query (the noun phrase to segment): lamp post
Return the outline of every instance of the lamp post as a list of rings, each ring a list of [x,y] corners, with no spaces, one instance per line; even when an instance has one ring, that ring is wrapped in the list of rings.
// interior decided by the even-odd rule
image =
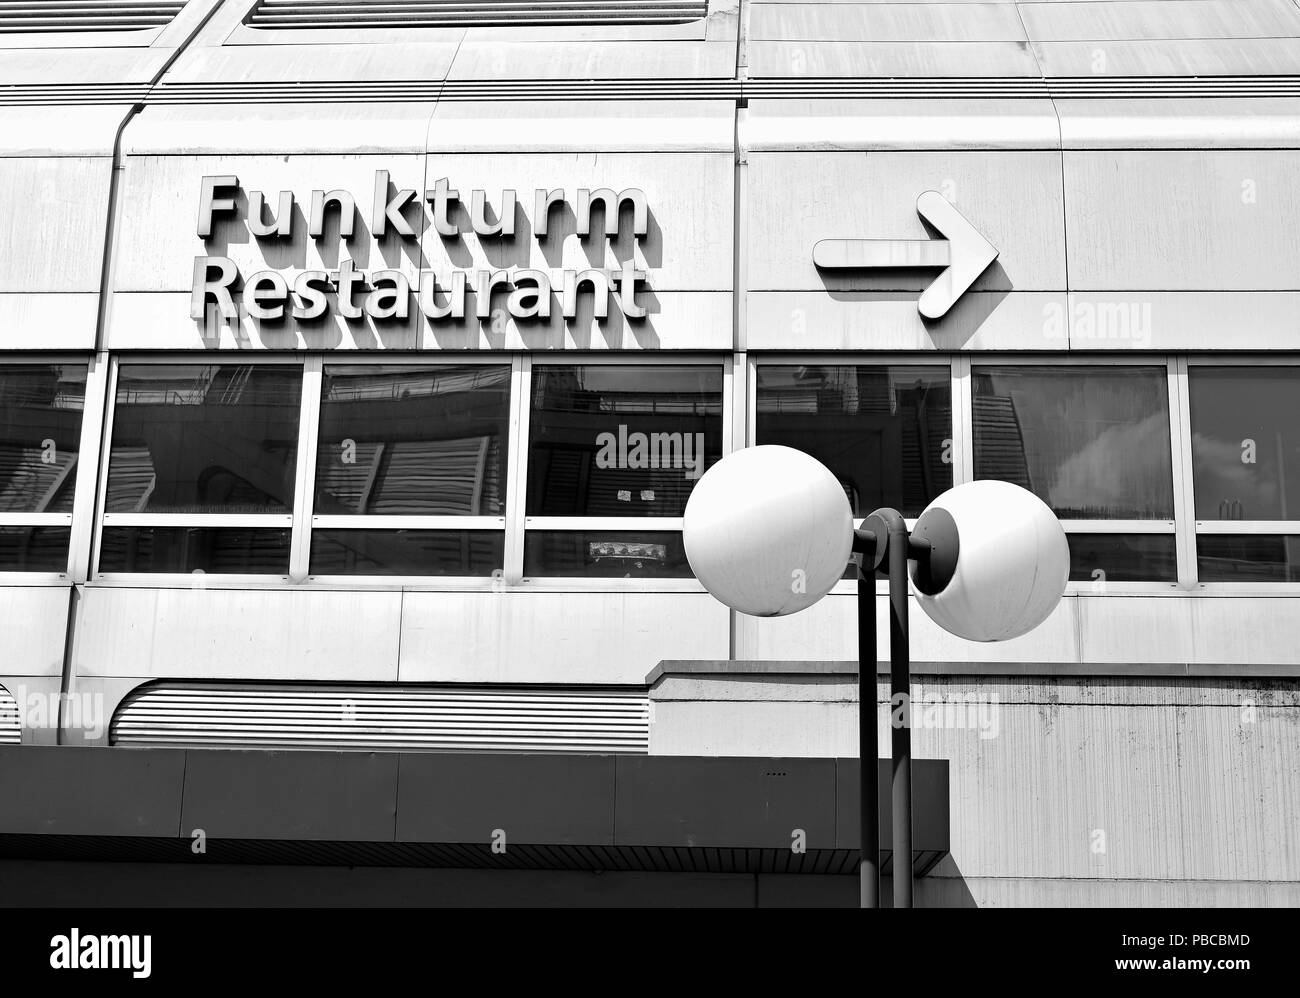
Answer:
[[[879,907],[878,719],[876,710],[877,624],[875,575],[883,566],[889,579],[891,710],[891,782],[894,907],[913,906],[912,852],[909,573],[919,607],[936,623],[953,634],[975,641],[1005,640],[1027,633],[1052,614],[1068,579],[1069,553],[1064,531],[1050,509],[1030,492],[1004,481],[971,482],[946,491],[924,510],[909,533],[904,517],[893,508],[876,509],[855,530],[845,491],[831,472],[817,460],[793,448],[765,445],[733,452],[704,474],[695,487],[684,513],[683,542],[693,571],[708,591],[734,610],[759,617],[788,615],[813,605],[836,585],[852,552],[861,553],[857,582],[859,680],[860,900],[862,907]]]

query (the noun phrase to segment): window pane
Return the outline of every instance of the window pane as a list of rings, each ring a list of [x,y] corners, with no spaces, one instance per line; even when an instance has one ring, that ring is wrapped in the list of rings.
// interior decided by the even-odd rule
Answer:
[[[681,517],[694,482],[721,456],[722,416],[722,373],[720,367],[661,365],[618,365],[560,366],[547,364],[534,366],[528,466],[527,515]]]
[[[1032,490],[1062,518],[1173,519],[1173,499],[1166,369],[1153,367],[1007,366],[973,368],[974,469],[976,479],[1002,479]]]
[[[1201,519],[1275,520],[1300,519],[1300,367],[1206,368],[1192,365],[1189,369],[1189,391],[1196,518]]]
[[[105,527],[102,532],[99,572],[188,573],[198,571],[215,574],[288,574],[290,531],[286,529],[265,529],[174,527]]]
[[[503,534],[498,531],[396,530],[317,530],[312,531],[311,573],[319,575],[466,576],[486,576],[503,567]]]
[[[86,365],[0,365],[0,512],[71,512],[85,393]]]
[[[509,366],[397,367],[329,366],[324,371],[315,493],[316,515],[360,514],[499,515],[503,513],[507,463],[511,370]]]
[[[293,508],[295,460],[300,413],[301,368],[292,365],[200,365],[124,365],[119,369],[105,509],[109,512],[224,513],[288,512]]]
[[[43,527],[7,526],[0,528],[0,572],[66,572],[70,537],[70,527]]]
[[[840,479],[857,517],[884,506],[894,507],[910,517],[918,515],[929,502],[952,485],[950,370],[945,366],[886,367],[848,366],[762,366],[758,367],[756,430],[758,444],[781,444],[804,451],[821,461]]]
[[[525,538],[524,575],[530,577],[648,578],[692,578],[693,574],[687,561],[680,534],[676,532],[644,532],[528,531]]]
[[[1095,583],[1140,581],[1173,583],[1177,581],[1176,547],[1174,535],[1154,534],[1120,535],[1103,534],[1067,534],[1071,557],[1070,580]]]
[[[1200,582],[1300,582],[1300,536],[1222,535],[1199,535],[1197,540],[1198,574]]]

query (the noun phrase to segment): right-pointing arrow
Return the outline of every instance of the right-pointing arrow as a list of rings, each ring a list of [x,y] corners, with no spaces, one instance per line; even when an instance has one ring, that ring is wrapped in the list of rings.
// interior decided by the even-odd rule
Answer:
[[[942,268],[941,273],[918,299],[918,311],[926,319],[937,319],[946,314],[960,297],[998,256],[998,252],[951,203],[936,191],[925,191],[917,199],[917,212],[946,238],[942,240],[831,239],[818,241],[813,250],[814,265],[824,269],[867,269]]]

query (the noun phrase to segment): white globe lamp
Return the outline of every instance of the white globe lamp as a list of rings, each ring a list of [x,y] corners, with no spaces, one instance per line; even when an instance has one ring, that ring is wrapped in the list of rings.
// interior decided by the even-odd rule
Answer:
[[[690,567],[705,588],[724,604],[742,613],[763,617],[787,615],[808,607],[826,595],[844,573],[852,552],[853,534],[852,514],[843,486],[823,464],[803,452],[784,446],[764,445],[733,452],[709,469],[696,484],[684,512],[683,541]]]
[[[1060,601],[1068,579],[1070,558],[1066,535],[1052,510],[1031,492],[1008,482],[989,480],[962,484],[938,496],[918,519],[912,537],[925,537],[941,522],[945,531],[956,530],[957,556],[947,585],[928,593],[924,567],[914,563],[911,574],[919,607],[938,625],[960,637],[979,642],[1001,641],[1021,636],[1045,621]]]

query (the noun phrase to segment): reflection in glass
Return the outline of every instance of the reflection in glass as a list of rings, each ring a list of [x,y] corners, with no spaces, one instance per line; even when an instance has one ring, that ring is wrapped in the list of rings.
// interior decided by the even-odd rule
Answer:
[[[47,572],[64,573],[67,569],[70,527],[58,527],[0,526],[0,572]]]
[[[1095,583],[1100,589],[1108,582],[1177,582],[1176,542],[1172,534],[1141,534],[1129,535],[1074,533],[1067,535],[1071,558],[1070,581]]]
[[[528,531],[525,536],[524,575],[530,577],[639,578],[692,578],[693,574],[685,555],[680,532]]]
[[[102,532],[99,572],[151,573],[272,574],[288,575],[290,531],[285,529],[202,528],[198,527],[105,527]]]
[[[365,514],[502,515],[507,463],[510,386],[510,365],[425,367],[328,366],[324,368],[314,510],[317,515]]]
[[[1224,535],[1197,535],[1198,579],[1202,582],[1300,582],[1300,536]]]
[[[300,415],[301,369],[295,365],[124,365],[119,369],[105,509],[112,513],[271,513],[291,511],[294,497],[295,459]]]
[[[312,533],[310,573],[318,575],[434,576],[486,576],[503,567],[504,534],[499,531],[314,529]]]
[[[756,443],[779,444],[802,450],[824,463],[841,481],[856,516],[862,517],[883,506],[895,507],[908,517],[917,516],[929,502],[952,485],[951,385],[949,368],[936,366],[857,367],[851,366],[758,366],[756,413]]]
[[[1258,367],[1212,368],[1191,365],[1188,374],[1196,518],[1201,519],[1270,520],[1300,519],[1300,367]]]
[[[1166,370],[1152,367],[1014,366],[972,368],[975,479],[1002,479],[1032,490],[1062,518],[1173,519],[1173,500]]]
[[[87,370],[85,365],[0,365],[0,512],[71,513],[85,394]]]
[[[562,366],[546,364],[533,367],[527,498],[527,515],[680,517],[696,480],[721,456],[722,418],[722,370],[716,366],[654,365],[618,365]]]

